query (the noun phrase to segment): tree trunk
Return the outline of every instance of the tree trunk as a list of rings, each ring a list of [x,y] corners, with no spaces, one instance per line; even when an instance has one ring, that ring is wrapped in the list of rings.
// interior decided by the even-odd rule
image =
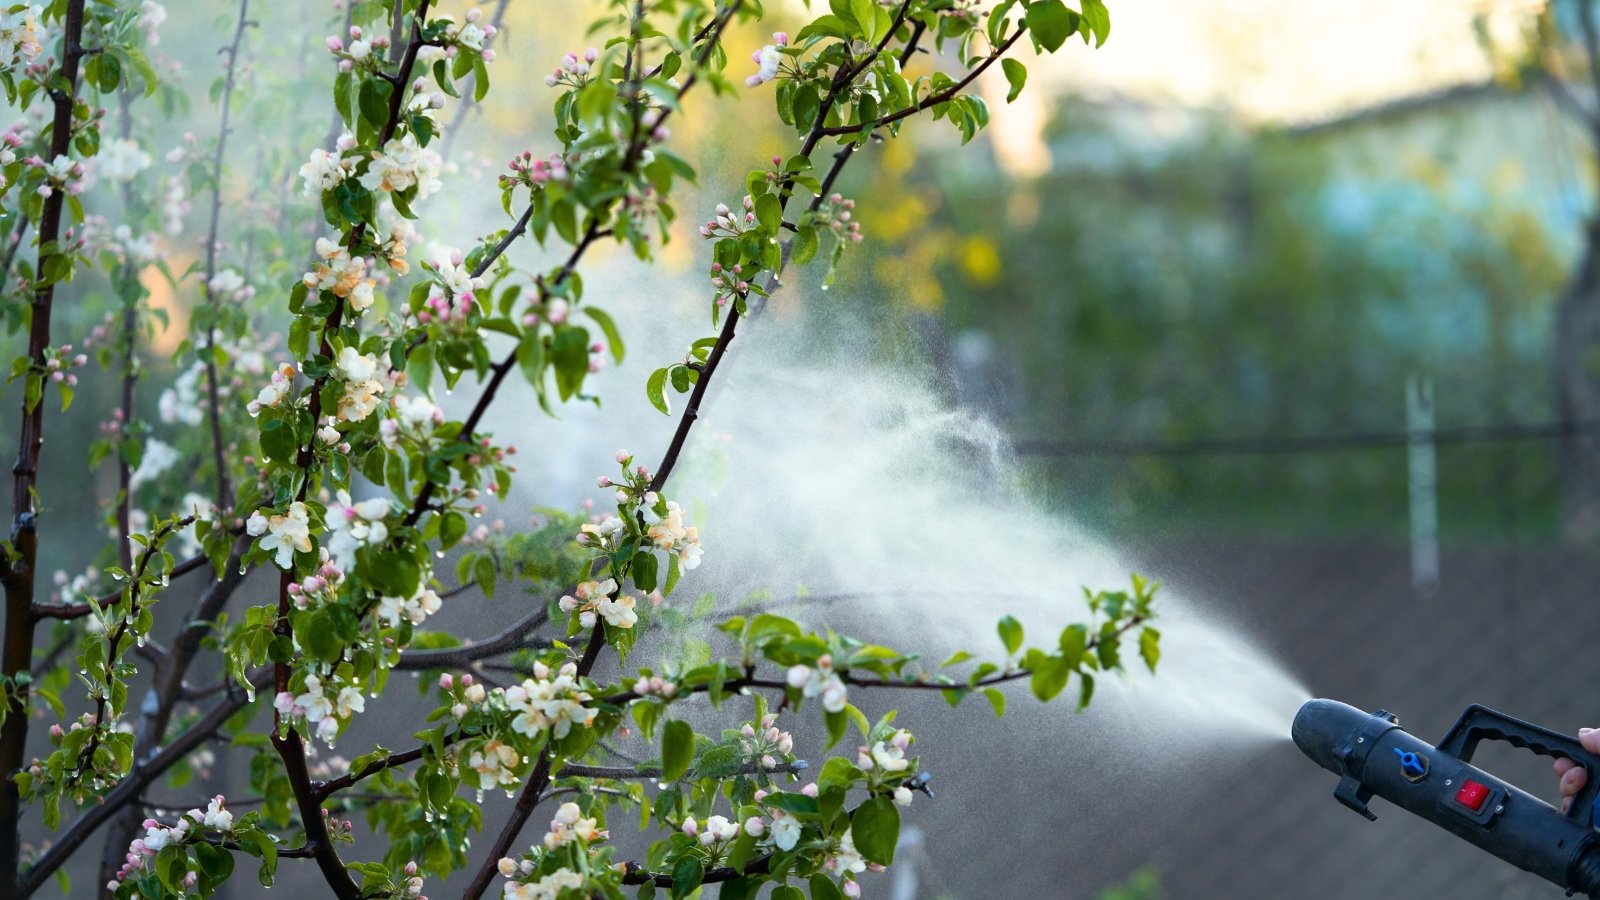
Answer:
[[[1593,544],[1600,538],[1600,434],[1588,433],[1591,423],[1600,422],[1600,218],[1588,222],[1580,263],[1560,300],[1555,319],[1555,375],[1559,415],[1568,428],[1561,444],[1560,465],[1563,490],[1561,508],[1563,534],[1570,543]]]

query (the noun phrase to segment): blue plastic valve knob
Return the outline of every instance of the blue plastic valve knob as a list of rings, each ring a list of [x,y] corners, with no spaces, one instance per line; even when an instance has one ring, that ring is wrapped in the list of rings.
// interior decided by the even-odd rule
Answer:
[[[1426,771],[1422,764],[1416,753],[1408,751],[1404,751],[1399,748],[1393,748],[1395,753],[1399,756],[1403,769],[1419,775]]]

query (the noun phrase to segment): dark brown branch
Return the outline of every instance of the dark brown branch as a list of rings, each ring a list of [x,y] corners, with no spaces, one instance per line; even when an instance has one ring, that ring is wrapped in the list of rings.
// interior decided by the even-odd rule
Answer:
[[[358,771],[353,770],[345,775],[328,781],[315,783],[312,787],[314,795],[320,800],[324,799],[357,783],[391,768],[405,765],[420,760],[426,750],[426,746],[420,746],[410,750],[393,754],[372,762]],[[443,743],[447,746],[455,741],[456,733],[448,734]]]
[[[32,614],[37,619],[57,619],[68,620],[85,617],[94,611],[89,603],[50,604],[38,603],[32,606]],[[168,579],[174,579],[209,565],[209,558],[202,553],[176,564],[168,574]],[[121,590],[106,593],[95,599],[101,609],[116,602],[121,598]]]
[[[457,647],[402,651],[400,660],[392,667],[397,670],[421,670],[445,668],[463,668],[475,662],[494,656],[533,646],[527,639],[530,632],[548,621],[548,610],[542,606],[485,641],[465,643]]]
[[[660,779],[663,773],[660,767],[613,767],[569,764],[553,776],[558,779],[570,777],[625,780]],[[796,774],[807,769],[810,765],[802,759],[772,767],[766,767],[757,762],[751,762],[728,774],[732,775],[767,774]],[[693,778],[697,774],[691,769],[684,777]]]
[[[726,320],[695,384],[667,450],[651,481],[650,489],[659,492],[666,484],[686,443],[689,434],[698,418],[700,407],[715,371],[735,336],[740,318],[737,306],[729,308]],[[892,26],[877,46],[855,66],[840,69],[819,108],[812,127],[802,144],[800,155],[809,157],[826,132],[826,120],[833,107],[855,79],[885,48],[904,20],[910,5],[908,1],[902,3]],[[836,157],[835,166],[811,207],[815,211],[849,154],[845,152]],[[789,177],[779,188],[780,220],[792,196],[795,181]],[[902,64],[909,58],[921,36],[923,25],[919,22],[914,28],[901,59]],[[769,294],[778,286],[782,266],[780,262],[780,268],[768,277],[766,289]],[[783,262],[787,262],[789,242],[785,242]]]
[[[50,848],[29,867],[18,883],[18,898],[25,898],[35,891],[69,858],[74,854],[97,828],[126,805],[136,802],[146,787],[216,733],[225,722],[250,703],[242,689],[232,688],[226,698],[172,742],[148,759],[135,762],[131,771],[96,805],[88,807],[80,816],[64,829]]]
[[[69,782],[74,781],[83,774],[82,770],[92,762],[95,751],[99,748],[102,735],[107,726],[106,715],[112,684],[116,679],[116,670],[119,663],[119,646],[138,617],[140,606],[140,593],[150,561],[160,549],[161,543],[174,531],[185,527],[193,521],[192,517],[180,520],[161,529],[152,535],[151,543],[140,557],[136,570],[132,572],[127,589],[128,610],[124,613],[109,641],[105,660],[106,684],[96,686],[96,707],[94,715],[94,730],[79,756],[78,771],[69,777]]]
[[[517,366],[515,348],[503,359],[491,367],[491,375],[469,414],[457,440],[471,442],[475,431],[510,371]],[[584,254],[593,243],[605,234],[598,226],[598,220],[593,220],[563,266],[551,281],[557,287],[572,275]],[[472,270],[472,277],[480,276],[515,238],[524,231],[533,211],[531,204],[529,208],[490,254]],[[431,480],[424,484],[403,522],[407,526],[414,525],[428,509],[437,485]],[[540,292],[547,297],[550,289],[541,281]]]
[[[728,867],[718,867],[705,871],[701,880],[702,884],[725,882],[744,875],[764,874],[768,871],[773,855],[768,854],[750,861],[740,869]],[[625,863],[626,871],[623,877],[623,883],[629,885],[652,883],[657,886],[670,888],[674,883],[674,876],[668,873],[653,873],[630,861]]]
[[[1005,54],[1027,30],[1026,23],[1020,23],[1011,35],[982,60],[959,81],[945,90],[929,96],[919,103],[880,118],[872,122],[824,128],[822,133],[827,136],[852,135],[881,128],[951,100],[987,69],[1002,58]]]
[[[309,777],[302,740],[294,727],[282,728],[279,715],[275,708],[272,744],[282,760],[306,835],[306,844],[314,849],[314,858],[331,891],[340,900],[358,900],[361,891],[344,866],[330,838],[320,807],[320,801]],[[381,148],[392,138],[399,124],[412,69],[424,40],[422,30],[431,0],[421,0],[411,20],[410,37],[395,76],[386,120],[377,137],[377,146]],[[291,567],[280,574],[277,633],[286,637],[292,635],[289,620],[291,606],[287,589],[295,578]],[[303,476],[296,494],[296,500],[303,500],[310,486],[315,437],[299,448],[296,463]],[[323,327],[319,345],[320,355],[332,357],[330,335],[338,330],[344,309],[342,298],[334,307]],[[322,375],[312,385],[309,410],[312,423],[319,420],[321,412],[321,394],[328,375]],[[286,661],[274,664],[275,692],[282,693],[288,691],[289,667]],[[365,223],[352,229],[346,244],[352,251],[359,247],[365,235]]]
[[[21,799],[19,786],[11,775],[21,769],[25,757],[30,711],[27,676],[31,671],[36,620],[33,613],[38,546],[34,492],[43,437],[44,398],[40,396],[31,406],[24,390],[21,405],[17,460],[13,470],[11,548],[0,575],[4,587],[6,612],[0,658],[0,676],[10,681],[0,738],[0,893],[19,882]],[[69,154],[73,128],[73,111],[83,50],[84,0],[67,0],[62,25],[62,59],[58,83],[66,87],[50,91],[53,108],[49,159]],[[33,292],[27,353],[32,365],[43,371],[46,350],[51,346],[51,322],[55,288],[53,280]],[[39,253],[36,275],[41,278],[51,269],[47,264],[57,251],[66,189],[60,185],[43,203],[38,231]]]

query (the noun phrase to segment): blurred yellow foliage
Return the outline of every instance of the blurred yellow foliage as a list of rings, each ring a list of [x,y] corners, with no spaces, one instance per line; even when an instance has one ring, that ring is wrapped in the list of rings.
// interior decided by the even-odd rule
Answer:
[[[998,247],[992,240],[982,235],[972,235],[962,241],[960,249],[960,260],[963,272],[974,285],[981,287],[988,287],[996,284],[1001,273],[1002,263]]]

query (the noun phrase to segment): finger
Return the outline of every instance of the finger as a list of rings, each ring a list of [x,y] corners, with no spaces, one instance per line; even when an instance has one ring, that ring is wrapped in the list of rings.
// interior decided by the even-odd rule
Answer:
[[[1576,765],[1571,759],[1564,757],[1560,757],[1554,761],[1553,766],[1555,773],[1559,776],[1563,776]]]
[[[1571,805],[1572,798],[1564,796],[1560,803],[1559,808],[1562,813],[1566,813]]]
[[[1562,776],[1560,780],[1560,791],[1563,796],[1571,797],[1581,790],[1587,779],[1585,769],[1575,766]]]
[[[1592,753],[1600,753],[1600,730],[1589,728],[1580,728],[1579,733],[1579,740],[1581,745],[1587,750]]]

